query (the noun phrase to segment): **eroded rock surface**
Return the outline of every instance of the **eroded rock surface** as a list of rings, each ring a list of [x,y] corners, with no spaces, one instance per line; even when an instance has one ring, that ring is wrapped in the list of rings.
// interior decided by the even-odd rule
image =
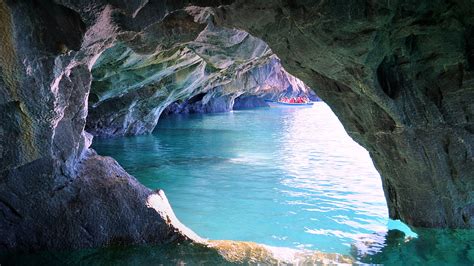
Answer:
[[[149,133],[154,129],[162,112],[169,106],[165,113],[178,112],[190,113],[223,112],[232,110],[234,99],[244,94],[251,95],[279,94],[286,92],[290,94],[308,94],[310,89],[301,81],[287,73],[282,67],[279,60],[264,42],[240,30],[217,27],[206,20],[207,26],[200,32],[196,32],[197,36],[193,41],[179,40],[170,47],[159,47],[154,50],[144,51],[143,46],[155,46],[160,43],[148,40],[139,46],[134,42],[124,42],[107,49],[98,59],[93,67],[92,72],[94,78],[91,89],[89,112],[86,130],[96,136],[116,136]],[[203,28],[198,26],[192,26],[198,31]]]
[[[423,227],[455,227],[468,228],[474,226],[474,186],[473,182],[474,164],[473,106],[474,92],[473,42],[474,6],[471,1],[460,1],[454,4],[442,2],[383,1],[373,2],[277,1],[260,0],[256,1],[241,0],[216,8],[188,7],[184,9],[198,23],[222,27],[237,27],[263,39],[281,59],[284,67],[317,91],[336,113],[351,136],[369,151],[381,175],[391,218],[400,219],[411,225]],[[232,100],[228,95],[209,105],[197,105],[204,109],[219,110],[227,109]],[[177,105],[172,110],[198,109],[193,107]]]
[[[226,65],[230,60],[217,56],[204,57],[203,46],[176,48],[176,44],[192,43],[210,24],[218,29],[236,27],[264,40],[281,60],[285,69],[315,89],[333,109],[353,138],[368,149],[381,175],[391,217],[401,219],[412,226],[473,228],[474,224],[474,38],[474,6],[470,0],[452,2],[436,1],[307,1],[247,0],[225,1],[140,1],[0,0],[0,110],[2,114],[0,118],[0,248],[30,250],[48,248],[92,247],[116,243],[167,242],[187,237],[168,222],[167,216],[147,204],[147,199],[156,193],[140,185],[111,159],[100,157],[88,148],[91,138],[84,130],[91,82],[106,82],[116,64],[131,66],[133,71],[124,76],[122,82],[141,80],[140,73],[148,71],[143,62],[154,63],[156,54],[163,69],[175,66],[173,74],[161,82],[165,90],[158,90],[148,83],[126,95],[120,87],[108,92],[92,92],[90,102],[108,111],[107,104],[134,110],[90,126],[103,134],[118,134],[107,130],[109,121],[117,121],[121,134],[147,132],[151,129],[160,110],[146,104],[135,110],[132,103],[137,99],[178,97],[190,94],[174,86],[191,81],[187,66],[202,73],[216,73],[204,60],[211,62],[210,66],[228,71],[229,75],[242,72],[233,67],[248,64]],[[103,68],[98,77],[91,74],[92,67],[103,52],[111,52],[115,60],[98,62]],[[263,46],[241,46],[249,51],[249,57],[255,58],[251,51],[264,55]],[[123,95],[115,102],[103,100],[107,93]],[[212,5],[217,8],[183,7],[188,2],[202,6]],[[210,81],[212,75],[201,75]],[[134,124],[128,121],[147,121]]]
[[[258,264],[271,265],[278,265],[282,264],[287,265],[330,265],[335,264],[340,265],[345,264],[349,265],[355,262],[350,256],[346,256],[335,253],[324,253],[316,251],[304,250],[298,250],[287,248],[274,247],[252,242],[221,240],[211,240],[213,241],[208,241],[207,246],[217,251],[226,261],[237,264],[260,265]]]
[[[174,113],[208,113],[227,112],[233,110],[237,102],[237,108],[242,107],[250,108],[268,106],[263,99],[269,99],[276,100],[283,96],[291,97],[302,96],[317,97],[313,91],[300,80],[289,74],[282,67],[279,59],[274,56],[270,56],[265,61],[266,63],[260,66],[255,66],[241,73],[239,73],[230,80],[223,84],[185,99],[176,101],[165,108],[163,112],[164,115]]]
[[[107,6],[103,3],[86,4],[87,8],[73,5],[67,6],[48,1],[0,1],[0,28],[2,44],[0,50],[0,151],[0,250],[27,250],[93,247],[113,244],[148,243],[165,243],[189,238],[166,219],[166,213],[157,211],[146,201],[156,193],[137,182],[135,178],[129,175],[112,159],[99,156],[89,148],[91,136],[84,131],[88,105],[87,100],[92,78],[90,70],[98,55],[113,43],[118,34],[118,27],[112,18],[126,12],[119,7]]]
[[[350,136],[367,149],[381,175],[391,218],[400,219],[413,226],[430,227],[455,227],[468,228],[474,226],[474,80],[473,49],[474,6],[471,1],[458,1],[454,3],[439,1],[280,1],[242,1],[213,10],[218,25],[239,27],[264,40],[281,59],[284,67],[311,87],[328,103],[340,119]],[[253,15],[257,9],[260,15]]]

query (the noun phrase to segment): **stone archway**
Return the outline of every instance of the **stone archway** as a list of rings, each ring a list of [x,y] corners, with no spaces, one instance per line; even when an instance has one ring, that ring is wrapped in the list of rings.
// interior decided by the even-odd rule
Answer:
[[[90,68],[100,54],[118,40],[127,40],[145,53],[150,47],[141,44],[151,42],[167,45],[193,38],[209,19],[218,25],[241,28],[263,39],[281,59],[286,69],[316,89],[338,116],[351,136],[369,151],[382,177],[391,218],[399,218],[413,226],[436,227],[472,228],[474,221],[473,101],[474,97],[473,21],[474,7],[468,0],[453,4],[428,1],[415,2],[329,1],[223,1],[229,5],[212,9],[192,7],[181,9],[187,2],[171,3],[140,1],[29,1],[20,1],[0,1],[1,31],[4,44],[0,50],[1,75],[0,79],[1,133],[1,163],[0,209],[3,217],[0,221],[1,245],[4,249],[29,249],[100,246],[115,243],[161,243],[185,238],[163,215],[146,205],[146,198],[158,194],[142,186],[120,168],[113,159],[100,157],[88,148],[91,139],[84,130],[91,79]],[[180,9],[162,21],[167,11]],[[191,1],[206,7],[209,1]]]

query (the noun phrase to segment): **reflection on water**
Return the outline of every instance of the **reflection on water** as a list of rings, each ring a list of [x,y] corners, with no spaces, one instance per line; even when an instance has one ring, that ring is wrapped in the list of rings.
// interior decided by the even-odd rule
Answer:
[[[370,254],[365,254],[354,247],[352,255],[365,263],[373,263],[389,265],[474,265],[474,230],[452,230],[430,229],[417,229],[418,237],[407,239],[403,232],[396,230],[390,230],[384,237],[385,240],[379,252]],[[364,245],[370,246],[371,242]]]
[[[225,265],[229,264],[215,251],[200,246],[185,244],[176,245],[145,246],[113,247],[108,248],[92,249],[86,249],[68,252],[64,251],[60,252],[41,252],[33,254],[0,254],[0,262],[4,265],[56,265],[60,266],[67,265],[160,265]]]
[[[94,249],[88,249],[69,252],[43,252],[32,254],[0,254],[0,264],[5,265],[233,265],[227,262],[216,252],[196,245],[180,244],[181,245],[117,247]],[[363,255],[353,248],[352,255],[362,262],[369,264],[400,265],[474,265],[474,234],[472,230],[443,230],[425,229],[419,231],[419,237],[407,241],[403,233],[397,230],[390,230],[387,235],[382,237],[386,239],[380,252],[370,255]],[[367,241],[366,245],[371,245]]]
[[[472,265],[474,261],[474,234],[472,230],[417,230],[418,236],[401,223],[388,219],[380,179],[366,151],[349,138],[332,112],[325,104],[319,103],[312,109],[264,109],[243,111],[224,114],[179,116],[162,119],[154,135],[93,141],[99,154],[114,156],[126,170],[148,187],[164,189],[176,214],[181,221],[200,235],[207,238],[251,241],[276,246],[349,254],[364,263],[382,263],[388,265]],[[113,248],[84,250],[72,252],[47,252],[30,255],[6,254],[0,256],[0,264],[105,264],[109,265],[124,264],[189,264],[226,265],[217,254],[194,246],[174,246]]]
[[[389,221],[380,179],[367,152],[348,137],[342,126],[328,106],[318,102],[314,108],[294,109],[267,109],[249,110],[223,114],[176,116],[161,119],[156,131],[150,136],[95,141],[94,146],[100,154],[111,155],[128,171],[149,187],[164,189],[176,214],[181,221],[200,235],[212,239],[226,239],[250,241],[276,246],[313,249],[322,251],[350,254],[352,244],[370,242],[367,252],[376,253],[383,245],[384,235],[389,228],[397,228],[413,235],[401,222]]]

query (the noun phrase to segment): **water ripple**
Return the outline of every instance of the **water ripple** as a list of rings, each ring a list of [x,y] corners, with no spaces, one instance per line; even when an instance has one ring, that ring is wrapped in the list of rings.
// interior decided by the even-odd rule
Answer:
[[[371,243],[369,250],[375,251],[380,249],[384,240],[381,236],[387,231],[389,222],[380,179],[367,152],[348,137],[340,123],[327,105],[320,103],[313,108],[305,109],[264,109],[234,112],[225,114],[178,116],[160,120],[158,128],[152,136],[95,141],[94,146],[101,154],[112,155],[132,174],[150,188],[161,188],[165,190],[179,219],[202,236],[213,239],[226,239],[252,241],[270,245],[297,248],[310,248],[330,252],[349,253],[351,244],[363,242]]]

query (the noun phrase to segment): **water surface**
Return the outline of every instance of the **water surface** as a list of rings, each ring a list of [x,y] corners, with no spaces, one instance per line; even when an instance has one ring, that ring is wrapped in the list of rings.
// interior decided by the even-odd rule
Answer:
[[[213,239],[226,239],[250,241],[276,246],[313,249],[328,252],[349,253],[352,245],[362,241],[374,243],[369,249],[376,251],[383,245],[384,235],[389,228],[402,228],[409,232],[400,222],[389,221],[380,178],[367,152],[347,135],[339,121],[325,103],[316,103],[314,108],[263,108],[227,113],[199,115],[179,115],[162,118],[153,135],[129,138],[98,140],[94,141],[94,147],[100,154],[113,156],[130,173],[148,187],[164,189],[178,218],[202,237]]]
[[[348,254],[363,262],[390,265],[474,265],[474,231],[470,230],[417,229],[417,238],[402,223],[389,220],[381,186],[381,181],[366,151],[350,139],[335,116],[325,104],[319,103],[312,109],[258,109],[221,114],[177,116],[160,119],[157,130],[150,136],[109,139],[95,139],[93,146],[100,154],[113,156],[127,170],[148,187],[164,189],[179,219],[202,236],[213,239],[245,240],[277,246],[310,249]],[[168,245],[164,246],[116,247],[57,252],[52,251],[29,254],[0,253],[0,264],[7,265],[227,265],[215,252],[189,245]]]

